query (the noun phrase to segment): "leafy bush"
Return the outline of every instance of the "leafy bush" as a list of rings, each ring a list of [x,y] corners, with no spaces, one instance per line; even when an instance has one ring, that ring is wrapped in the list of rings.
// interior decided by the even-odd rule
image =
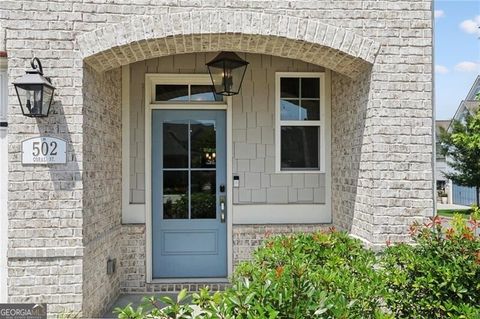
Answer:
[[[183,290],[175,301],[167,297],[144,299],[144,305],[134,310],[131,306],[116,310],[120,319],[164,318],[234,319],[347,318],[480,318],[479,302],[480,298],[480,240],[475,234],[480,225],[479,218],[480,210],[475,207],[468,225],[460,215],[455,216],[449,229],[442,228],[442,219],[436,217],[427,225],[412,225],[410,230],[416,245],[399,244],[388,247],[383,254],[376,256],[369,250],[364,249],[360,242],[341,232],[322,232],[271,237],[254,253],[253,260],[239,265],[232,279],[232,286],[224,292],[209,293],[208,288],[190,296]]]
[[[475,208],[468,225],[460,215],[455,216],[449,229],[442,226],[442,220],[437,216],[427,225],[411,225],[410,232],[418,245],[399,244],[387,248],[383,256],[384,278],[389,291],[385,296],[385,302],[396,318],[480,318],[480,239],[475,234],[479,226],[479,209]]]
[[[144,318],[148,312],[158,318],[313,318],[388,318],[381,312],[382,284],[380,274],[373,269],[376,262],[375,255],[370,251],[363,249],[360,242],[341,232],[320,232],[312,234],[302,234],[272,237],[266,240],[262,248],[256,251],[252,261],[239,265],[232,279],[232,286],[225,292],[212,295],[206,290],[192,296],[192,306],[179,304],[186,295],[183,291],[177,303],[167,298],[161,299],[168,306],[162,310],[153,299],[147,299],[144,306],[135,310],[131,308],[117,309],[120,318]]]
[[[230,292],[242,293],[245,298],[251,295],[249,302],[250,307],[245,307],[243,315],[238,309],[239,318],[247,318],[249,314],[257,318],[271,318],[274,312],[274,318],[311,318],[315,317],[330,318],[374,318],[380,316],[380,308],[382,292],[382,282],[380,276],[374,269],[376,258],[372,252],[364,249],[360,242],[341,232],[320,232],[313,234],[300,234],[293,236],[281,236],[268,239],[263,247],[255,252],[253,262],[243,263],[238,267],[233,282],[237,283]],[[259,311],[255,312],[255,304],[260,304],[263,310],[270,310],[267,317]]]

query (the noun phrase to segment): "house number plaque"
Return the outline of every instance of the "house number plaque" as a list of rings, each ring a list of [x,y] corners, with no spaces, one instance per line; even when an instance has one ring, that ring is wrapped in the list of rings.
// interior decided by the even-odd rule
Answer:
[[[61,139],[48,137],[36,137],[22,141],[22,164],[66,164],[66,141]]]

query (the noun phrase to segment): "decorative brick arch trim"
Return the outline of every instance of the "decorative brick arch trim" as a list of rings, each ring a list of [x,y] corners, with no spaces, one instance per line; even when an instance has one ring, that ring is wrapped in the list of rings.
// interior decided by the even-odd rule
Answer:
[[[136,17],[127,22],[111,25],[80,35],[77,39],[77,46],[86,63],[99,71],[105,71],[134,62],[151,58],[184,53],[222,51],[220,50],[266,54],[296,59],[322,66],[354,78],[372,65],[380,47],[379,43],[348,30],[323,23],[315,19],[300,18],[283,14],[258,13],[245,11],[221,10],[200,10],[191,12],[168,13],[153,17]]]

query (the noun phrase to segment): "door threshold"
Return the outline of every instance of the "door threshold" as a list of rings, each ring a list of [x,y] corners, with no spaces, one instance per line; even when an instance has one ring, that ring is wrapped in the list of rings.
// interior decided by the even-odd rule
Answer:
[[[148,283],[157,284],[180,284],[201,283],[207,283],[205,284],[212,283],[229,283],[229,279],[225,277],[221,278],[223,277],[217,278],[218,277],[210,278],[212,277],[208,277],[206,278],[169,278],[153,279]]]

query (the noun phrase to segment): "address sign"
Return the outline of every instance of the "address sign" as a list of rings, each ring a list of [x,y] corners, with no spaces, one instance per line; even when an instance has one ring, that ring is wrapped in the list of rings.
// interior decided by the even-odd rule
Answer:
[[[22,141],[22,164],[66,164],[66,141],[62,139],[57,138],[45,137],[36,137]]]

